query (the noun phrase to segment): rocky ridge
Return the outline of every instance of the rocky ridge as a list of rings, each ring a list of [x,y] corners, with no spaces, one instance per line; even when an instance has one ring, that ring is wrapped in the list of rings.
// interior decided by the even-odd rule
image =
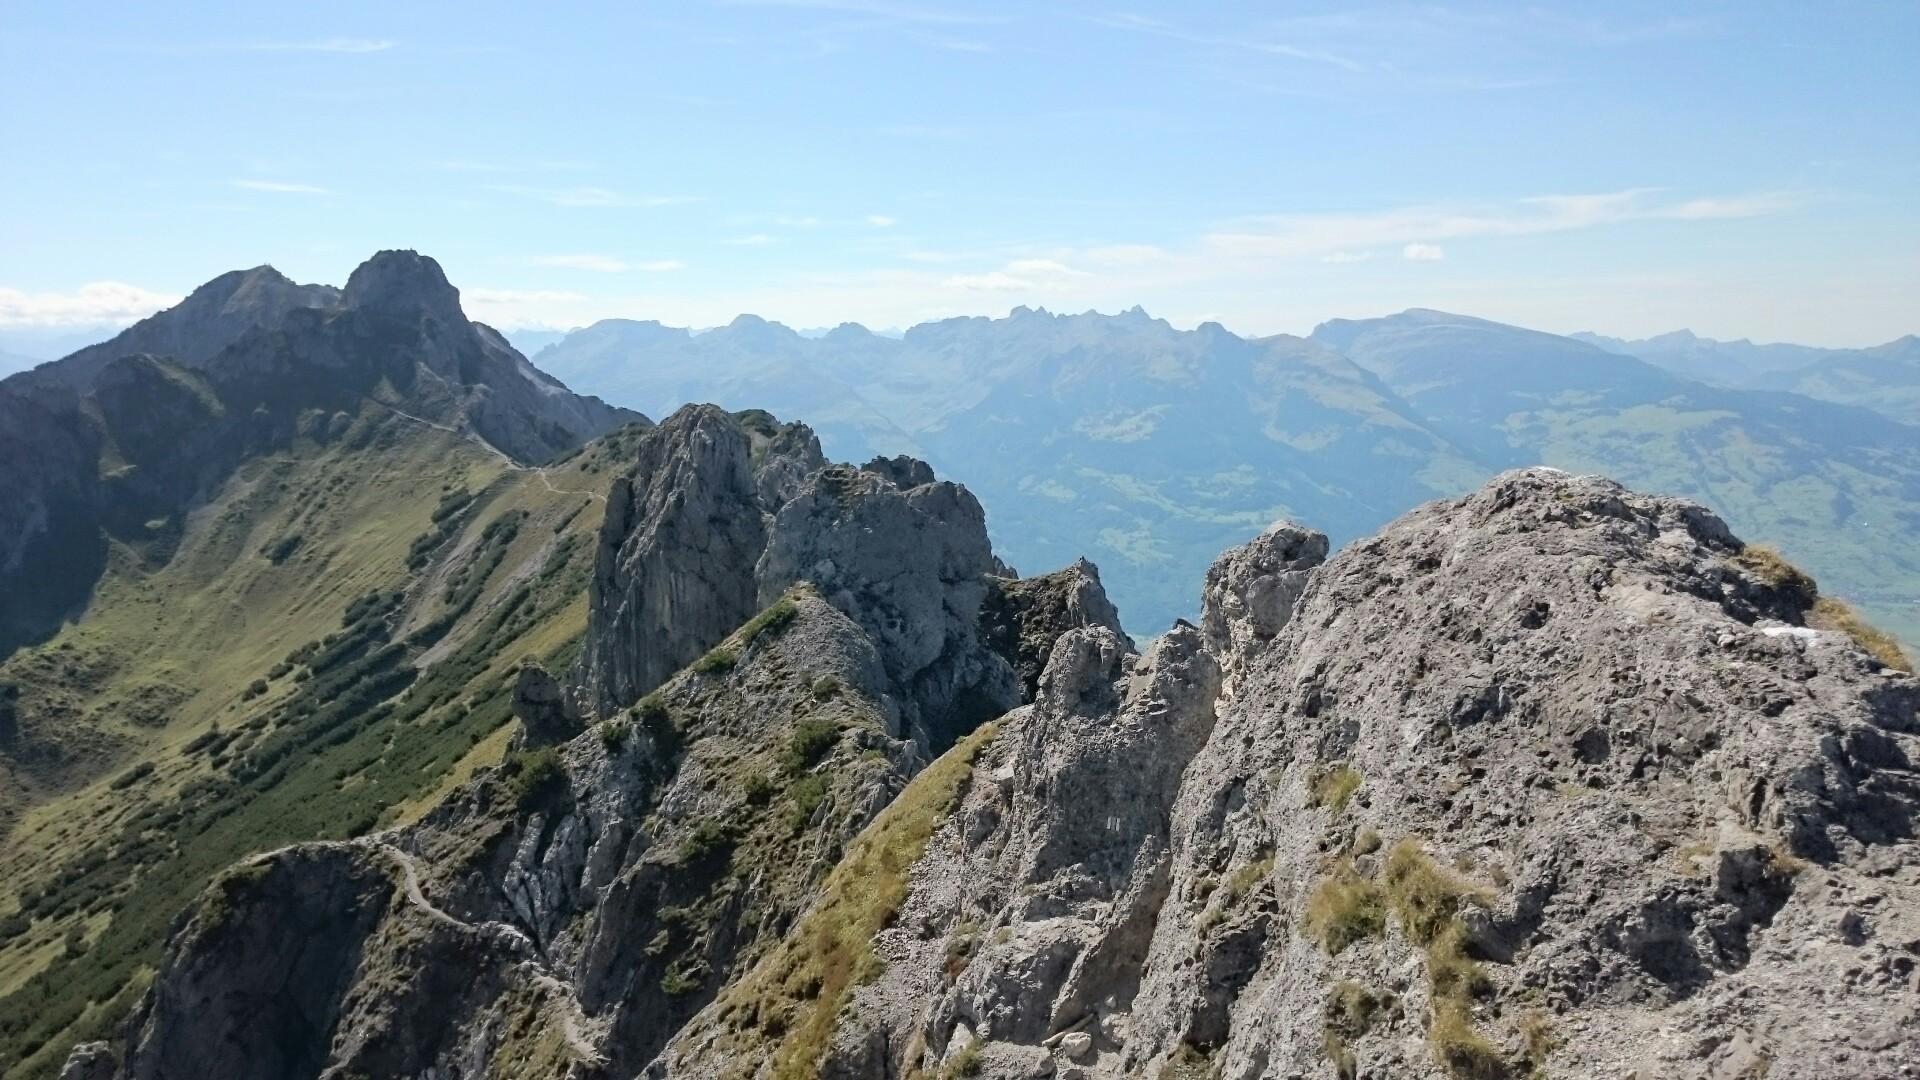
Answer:
[[[908,464],[826,467],[805,428],[690,408],[649,434],[604,526],[589,644],[564,696],[539,675],[521,676],[528,733],[591,725],[555,749],[539,736],[408,830],[271,854],[229,872],[185,922],[129,1032],[117,1074],[481,1076],[1527,1076],[1910,1076],[1920,1019],[1919,686],[1839,634],[1805,626],[1809,596],[1700,507],[1542,468],[1505,473],[1465,499],[1428,504],[1327,560],[1325,537],[1285,524],[1221,558],[1207,576],[1201,626],[1179,623],[1141,652],[1121,632],[1090,565],[1011,582],[986,546],[977,502]],[[278,963],[301,926],[326,940],[324,969],[288,984]],[[211,1003],[246,1001],[247,1021]]]
[[[522,726],[506,762],[409,828],[354,842],[306,845],[271,854],[228,872],[170,945],[168,965],[203,973],[150,995],[133,1021],[124,1073],[158,1077],[188,1066],[215,1076],[303,1075],[329,1069],[373,1075],[549,1075],[570,1069],[615,1075],[644,1067],[680,1024],[792,924],[849,843],[946,744],[1021,701],[1015,651],[1000,652],[978,627],[987,597],[1005,589],[977,502],[918,463],[886,463],[876,471],[826,465],[805,427],[691,406],[639,436],[633,473],[615,481],[590,594],[591,642],[565,683],[531,666],[517,674],[513,706]],[[1110,615],[1091,566],[1074,566],[1031,587],[1039,595],[1012,627],[1028,643]],[[302,974],[300,994],[281,993],[277,957],[298,938],[318,941],[330,967]],[[247,1004],[249,1033],[213,1051],[198,1045],[239,1020],[196,1004],[206,994]],[[283,908],[290,903],[340,909],[325,925]],[[746,614],[730,623],[679,617],[730,605]]]

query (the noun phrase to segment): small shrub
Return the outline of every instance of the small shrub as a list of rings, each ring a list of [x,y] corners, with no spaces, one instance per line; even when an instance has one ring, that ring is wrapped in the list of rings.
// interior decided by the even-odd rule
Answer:
[[[714,647],[693,663],[692,668],[696,673],[707,675],[718,675],[730,670],[737,665],[737,655],[729,648],[723,645]]]
[[[754,773],[746,778],[742,785],[743,796],[749,804],[760,805],[769,801],[777,790],[777,785],[766,774]]]
[[[1382,841],[1378,831],[1369,826],[1361,829],[1355,836],[1353,840],[1351,850],[1354,855],[1364,855],[1373,853],[1381,847]]]
[[[274,565],[280,565],[302,545],[304,537],[300,534],[296,533],[275,538],[262,546],[259,553]]]
[[[523,810],[529,809],[564,786],[566,773],[558,751],[551,746],[536,749],[517,751],[506,758],[500,767],[500,773],[517,807]]]
[[[827,790],[827,782],[825,777],[815,774],[799,777],[789,785],[788,792],[793,804],[787,816],[790,830],[797,833],[809,823],[816,809],[824,800]]]
[[[731,853],[735,842],[734,830],[727,824],[709,819],[701,822],[677,845],[675,852],[675,860],[677,864],[684,866],[714,861]]]
[[[1913,664],[1894,637],[1863,620],[1853,608],[1841,601],[1821,596],[1814,605],[1807,621],[1815,628],[1845,633],[1864,651],[1887,668],[1909,673],[1914,673]]]
[[[1362,779],[1357,771],[1345,765],[1339,765],[1323,773],[1313,782],[1312,789],[1314,804],[1329,809],[1335,816],[1342,812],[1350,799],[1360,786]]]
[[[609,754],[617,754],[625,747],[630,734],[630,729],[627,723],[617,720],[611,720],[599,725],[599,735],[603,746]]]
[[[697,969],[689,971],[675,965],[662,975],[660,985],[662,992],[671,997],[681,997],[698,990],[704,982],[705,971]]]
[[[737,639],[743,647],[752,644],[762,635],[768,633],[778,633],[791,623],[797,615],[798,608],[794,601],[783,596],[757,614],[741,627],[737,634]]]
[[[241,696],[242,701],[251,700],[266,693],[269,687],[267,680],[262,678],[256,678],[246,687]]]
[[[780,764],[790,775],[802,772],[814,765],[839,741],[840,731],[837,724],[824,718],[808,718],[797,723],[789,736],[787,745],[780,754]]]
[[[1307,900],[1304,923],[1307,933],[1320,943],[1329,956],[1336,955],[1349,945],[1382,932],[1385,926],[1386,908],[1385,899],[1379,886],[1357,874],[1349,860],[1342,859],[1315,886]]]
[[[632,710],[633,716],[661,754],[670,757],[679,751],[684,741],[683,730],[662,697],[656,692],[642,697]]]
[[[151,775],[155,770],[153,762],[142,762],[112,780],[109,785],[112,790],[118,791],[126,789]]]
[[[818,701],[827,701],[839,694],[843,686],[842,681],[836,676],[830,674],[821,676],[812,683],[811,692],[814,699]]]

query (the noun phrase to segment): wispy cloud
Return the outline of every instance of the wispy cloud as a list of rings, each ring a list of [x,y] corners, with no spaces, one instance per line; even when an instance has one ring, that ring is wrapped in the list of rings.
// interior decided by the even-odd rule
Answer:
[[[868,225],[878,228],[891,228],[897,224],[897,219],[886,215],[868,215],[865,220]]]
[[[398,42],[391,39],[344,37],[330,37],[320,39],[292,41],[262,41],[245,43],[237,47],[245,51],[272,52],[295,52],[353,54],[367,54],[387,51],[398,47]]]
[[[1445,257],[1444,249],[1440,246],[1432,244],[1415,242],[1406,244],[1402,250],[1402,255],[1405,260],[1419,262],[1442,261]]]
[[[1008,22],[1008,17],[982,15],[879,0],[722,0],[721,6],[795,9],[842,15],[856,15],[903,23],[945,26],[982,25]]]
[[[1331,264],[1349,264],[1365,262],[1372,258],[1372,252],[1360,252],[1336,251],[1320,256],[1320,262]]]
[[[623,273],[631,268],[625,260],[611,256],[592,254],[556,254],[534,256],[528,261],[535,266],[577,270],[601,273]]]
[[[1786,211],[1802,201],[1791,193],[1773,192],[1661,202],[1652,188],[1598,194],[1539,196],[1504,205],[1469,207],[1437,206],[1408,207],[1369,213],[1292,214],[1255,218],[1242,227],[1215,231],[1203,237],[1204,247],[1221,254],[1260,257],[1324,257],[1411,244],[1432,245],[1442,240],[1552,233],[1637,221],[1697,221],[1754,217]]]
[[[1254,35],[1233,35],[1192,32],[1163,21],[1134,13],[1123,12],[1091,17],[1090,21],[1109,28],[1147,34],[1195,45],[1231,49],[1333,66],[1352,72],[1365,72],[1369,66],[1351,57]]]
[[[1087,273],[1073,268],[1055,259],[1039,258],[1014,259],[1000,269],[976,274],[960,274],[949,276],[944,282],[949,287],[973,291],[1032,291],[1059,284],[1073,278],[1088,277]]]
[[[29,292],[0,286],[0,328],[34,327],[45,328],[125,325],[179,302],[180,296],[162,293],[119,282],[105,281],[85,284],[70,292]]]
[[[235,179],[230,182],[232,186],[246,190],[284,194],[303,194],[312,195],[329,193],[329,189],[321,186],[305,183],[252,179]]]
[[[494,185],[491,190],[523,197],[557,206],[583,208],[654,208],[697,202],[698,198],[691,196],[646,194],[633,194],[605,188],[588,186],[557,188],[530,187],[519,185]]]
[[[447,171],[480,174],[502,174],[540,172],[581,171],[591,167],[588,162],[568,160],[540,160],[517,163],[462,159],[433,161],[434,166]]]
[[[662,273],[683,269],[686,265],[679,260],[661,259],[632,262],[611,255],[576,253],[531,256],[527,262],[536,266],[599,273],[615,274],[636,271],[650,273]]]

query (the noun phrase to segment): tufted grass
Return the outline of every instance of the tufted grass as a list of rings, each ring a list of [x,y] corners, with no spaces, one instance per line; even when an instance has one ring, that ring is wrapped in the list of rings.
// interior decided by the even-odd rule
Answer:
[[[949,813],[972,772],[974,758],[993,738],[997,729],[991,722],[976,730],[917,776],[849,846],[848,851],[823,883],[820,900],[793,928],[784,941],[720,998],[721,1012],[740,1039],[764,1041],[763,1056],[776,1080],[812,1077],[837,1025],[838,1016],[853,988],[877,978],[883,966],[871,947],[875,936],[891,922],[907,894],[906,874],[924,853],[928,839]]]
[[[1806,621],[1815,628],[1845,633],[1863,650],[1886,667],[1911,674],[1915,669],[1910,659],[1893,636],[1867,622],[1848,604],[1830,597],[1819,597]]]
[[[1386,913],[1385,896],[1378,885],[1357,873],[1350,859],[1342,858],[1316,884],[1307,899],[1303,926],[1309,936],[1319,943],[1329,956],[1337,955],[1351,944],[1380,934],[1385,929]]]
[[[1326,808],[1336,815],[1340,814],[1362,783],[1361,774],[1343,763],[1324,772],[1313,781],[1312,788],[1313,801],[1315,805]]]

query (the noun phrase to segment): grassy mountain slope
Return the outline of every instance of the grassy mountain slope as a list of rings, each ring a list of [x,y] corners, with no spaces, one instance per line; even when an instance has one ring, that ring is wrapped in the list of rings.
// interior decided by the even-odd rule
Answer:
[[[304,839],[354,835],[415,812],[421,800],[499,750],[515,664],[528,655],[564,664],[585,628],[585,588],[606,475],[630,434],[616,431],[548,471],[513,467],[489,448],[367,402],[343,439],[297,442],[240,467],[183,525],[178,545],[161,565],[119,543],[83,617],[0,666],[0,681],[15,688],[7,742],[0,750],[5,832],[0,857],[0,1067],[9,1076],[52,1075],[71,1043],[98,1034],[142,988],[169,922],[221,867],[248,853]]]

